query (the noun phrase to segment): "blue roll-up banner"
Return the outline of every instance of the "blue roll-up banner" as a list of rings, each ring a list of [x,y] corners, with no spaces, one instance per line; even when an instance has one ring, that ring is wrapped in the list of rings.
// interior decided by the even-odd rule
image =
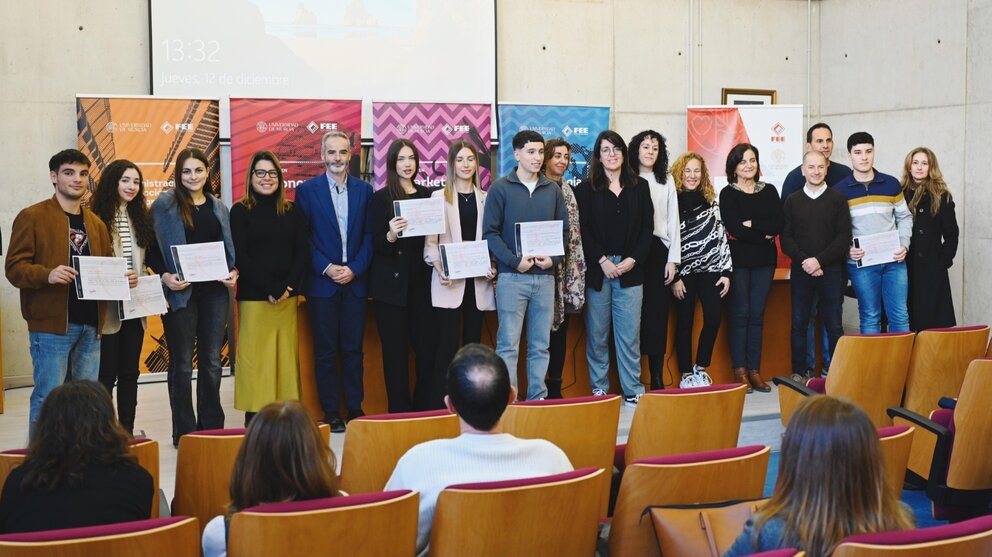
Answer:
[[[513,155],[512,138],[517,132],[525,130],[534,130],[541,134],[546,140],[557,137],[563,138],[571,144],[572,148],[571,162],[564,176],[565,182],[574,186],[583,180],[587,172],[587,163],[590,159],[596,136],[609,127],[609,107],[500,104],[498,109],[499,129],[499,176],[505,175],[517,165]]]

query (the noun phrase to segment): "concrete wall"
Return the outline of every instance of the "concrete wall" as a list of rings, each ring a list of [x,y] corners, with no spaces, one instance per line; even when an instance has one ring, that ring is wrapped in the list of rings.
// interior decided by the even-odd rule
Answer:
[[[672,157],[685,150],[685,106],[719,103],[721,87],[777,89],[779,104],[807,104],[810,120],[826,119],[834,128],[838,147],[833,158],[844,161],[843,142],[851,132],[866,128],[877,137],[879,170],[899,174],[904,154],[920,143],[935,149],[958,203],[964,241],[951,275],[957,310],[966,324],[992,322],[992,296],[984,280],[991,275],[992,221],[988,216],[992,193],[980,172],[985,146],[992,143],[992,80],[984,54],[992,54],[992,0],[953,1],[939,0],[836,0],[808,2],[792,0],[498,0],[498,99],[505,102],[612,105],[614,127],[626,137],[650,126],[666,135]],[[0,0],[5,16],[0,22],[0,108],[0,132],[7,141],[0,157],[4,173],[0,229],[7,239],[13,218],[21,208],[51,195],[47,171],[48,156],[75,143],[74,96],[78,93],[146,94],[149,82],[147,1],[137,0],[73,3],[45,0],[29,3]],[[15,290],[4,279],[0,283],[5,384],[25,384],[31,373],[26,331]]]
[[[0,38],[0,137],[5,138],[0,154],[0,167],[3,171],[0,194],[0,227],[5,255],[13,221],[19,209],[54,195],[48,169],[48,159],[57,151],[76,146],[75,94],[83,93],[147,94],[149,80],[148,7],[144,0],[89,1],[73,3],[56,0],[39,0],[31,2],[0,0]],[[0,298],[4,383],[8,386],[30,383],[31,371],[26,325],[20,314],[18,292],[3,278],[0,282]]]

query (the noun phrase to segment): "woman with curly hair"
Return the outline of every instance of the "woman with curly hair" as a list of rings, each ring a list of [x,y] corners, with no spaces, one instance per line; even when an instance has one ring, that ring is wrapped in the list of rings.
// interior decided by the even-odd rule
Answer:
[[[746,524],[744,530],[723,557],[734,557],[781,548],[800,548],[809,557],[825,557],[832,553],[835,545],[847,536],[884,531],[914,528],[911,512],[902,504],[887,482],[884,470],[882,450],[876,430],[864,412],[846,400],[827,396],[808,397],[797,407],[784,434],[778,476],[772,497]],[[825,470],[836,473],[816,474],[813,470]]]
[[[152,476],[138,464],[129,450],[127,435],[114,414],[113,404],[105,388],[95,381],[72,381],[55,388],[45,399],[33,431],[24,463],[13,469],[5,482],[0,500],[0,534],[92,526],[147,519],[151,516],[154,487]]]
[[[686,152],[678,157],[671,169],[677,193],[680,219],[681,263],[676,279],[672,284],[672,290],[677,300],[676,348],[681,376],[680,387],[685,388],[711,385],[712,381],[706,370],[711,361],[712,353],[721,318],[721,299],[729,292],[732,263],[726,232],[721,219],[715,192],[704,160],[698,153]],[[697,297],[702,305],[704,322],[699,337],[694,362],[692,348],[692,331]]]
[[[959,231],[955,213],[955,203],[944,179],[934,152],[927,147],[917,147],[906,156],[901,184],[903,193],[913,217],[913,230],[908,255],[906,259],[909,281],[908,306],[911,330],[916,332],[931,328],[954,327],[956,321],[947,269],[951,267],[958,247]]]
[[[113,162],[104,169],[91,202],[91,209],[105,224],[110,234],[113,256],[126,259],[128,270],[140,277],[148,274],[145,258],[146,250],[154,247],[155,240],[152,219],[144,194],[143,179],[139,167],[131,161],[122,159]],[[107,303],[101,340],[99,380],[111,394],[116,383],[117,389],[117,412],[121,424],[129,435],[133,433],[136,411],[140,356],[146,324],[146,318],[120,320],[119,303]]]

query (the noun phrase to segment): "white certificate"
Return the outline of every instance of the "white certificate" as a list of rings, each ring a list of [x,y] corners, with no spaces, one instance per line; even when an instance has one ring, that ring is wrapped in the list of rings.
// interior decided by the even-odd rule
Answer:
[[[440,244],[441,259],[445,274],[450,279],[464,279],[485,276],[489,273],[491,266],[487,240],[445,244]]]
[[[178,245],[171,246],[172,253],[180,280],[187,282],[204,282],[227,279],[231,274],[228,268],[225,250],[223,242],[215,242]]]
[[[861,260],[856,262],[857,268],[866,267],[886,263],[894,262],[894,253],[901,248],[900,239],[898,230],[893,230],[887,232],[861,236],[853,239],[853,247],[862,249],[865,253]]]
[[[74,256],[71,263],[78,273],[74,282],[78,298],[82,300],[126,300],[130,299],[126,260],[120,257]]]
[[[396,216],[401,216],[407,219],[407,228],[398,235],[402,237],[410,237],[440,234],[445,233],[445,219],[444,206],[445,202],[443,197],[433,197],[426,199],[417,199],[393,201],[394,212]]]
[[[125,320],[153,315],[159,315],[167,313],[167,306],[159,275],[139,276],[137,286],[131,290],[131,299],[127,301],[122,301],[119,307],[119,316],[121,320]]]
[[[564,255],[563,236],[563,220],[558,220],[548,221],[522,222],[516,224],[517,254],[522,257],[529,256],[559,256]]]

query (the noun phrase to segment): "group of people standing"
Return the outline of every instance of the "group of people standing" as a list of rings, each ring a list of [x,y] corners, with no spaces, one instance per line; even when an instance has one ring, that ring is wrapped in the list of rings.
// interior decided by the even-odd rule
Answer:
[[[933,152],[921,146],[907,155],[902,182],[874,170],[874,138],[862,131],[846,142],[853,170],[830,160],[833,144],[830,126],[820,123],[809,128],[803,163],[786,178],[781,199],[775,186],[762,181],[758,148],[745,142],[732,148],[726,160],[727,186],[717,195],[704,158],[694,152],[683,153],[669,166],[665,137],[649,129],[627,141],[610,129],[597,135],[585,180],[573,187],[563,178],[572,161],[569,143],[523,130],[512,139],[517,166],[484,192],[479,180],[480,152],[463,140],[449,146],[446,186],[433,191],[416,183],[420,156],[414,143],[401,138],[388,147],[386,186],[378,191],[349,173],[351,139],[336,130],[323,135],[320,152],[326,171],[298,186],[295,203],[287,200],[283,171],[275,154],[264,150],[251,157],[244,195],[230,210],[212,193],[209,159],[197,149],[181,150],[175,161],[175,187],[162,193],[148,209],[139,166],[121,159],[103,171],[88,209],[81,204],[89,186],[89,160],[78,150],[61,151],[49,163],[55,196],[23,210],[15,220],[6,265],[7,278],[21,291],[22,311],[29,325],[35,386],[31,401],[32,425],[45,395],[70,374],[77,379],[99,379],[109,389],[117,385],[119,419],[129,434],[134,428],[138,367],[145,320],[120,320],[116,305],[77,299],[72,254],[124,257],[131,286],[150,270],[160,276],[170,311],[162,317],[170,355],[168,378],[174,441],[194,430],[224,427],[219,387],[230,290],[237,283],[238,329],[235,407],[246,412],[246,423],[269,401],[300,398],[296,296],[306,295],[320,404],[333,431],[346,429],[339,405],[343,397],[348,420],[363,415],[363,343],[367,299],[372,297],[390,413],[444,407],[445,371],[459,346],[481,340],[484,311],[498,312],[497,350],[515,387],[520,336],[527,325],[527,399],[561,397],[569,317],[584,312],[587,333],[586,352],[593,395],[607,394],[611,330],[624,402],[634,406],[642,394],[640,357],[647,354],[651,389],[662,387],[670,305],[676,308],[675,344],[681,388],[711,384],[708,373],[725,297],[729,297],[731,363],[735,380],[752,390],[769,391],[760,374],[763,317],[778,258],[777,237],[792,262],[792,369],[800,379],[812,374],[813,311],[822,318],[826,361],[842,333],[840,310],[848,278],[858,298],[862,333],[880,332],[883,307],[890,332],[954,325],[948,276],[959,239],[953,202]],[[177,269],[172,246],[221,241],[230,275],[216,282],[183,282]],[[486,240],[493,262],[486,276],[460,280],[446,277],[440,245]],[[408,220],[394,211],[395,200],[444,198],[445,233],[425,236],[404,236]],[[521,256],[518,244],[518,223],[560,221],[565,254]],[[897,229],[901,247],[886,264],[862,266],[858,237]],[[697,299],[702,306],[703,325],[693,348],[693,324]],[[191,405],[194,346],[198,371],[196,413]],[[413,350],[416,384],[411,394],[408,353]]]

